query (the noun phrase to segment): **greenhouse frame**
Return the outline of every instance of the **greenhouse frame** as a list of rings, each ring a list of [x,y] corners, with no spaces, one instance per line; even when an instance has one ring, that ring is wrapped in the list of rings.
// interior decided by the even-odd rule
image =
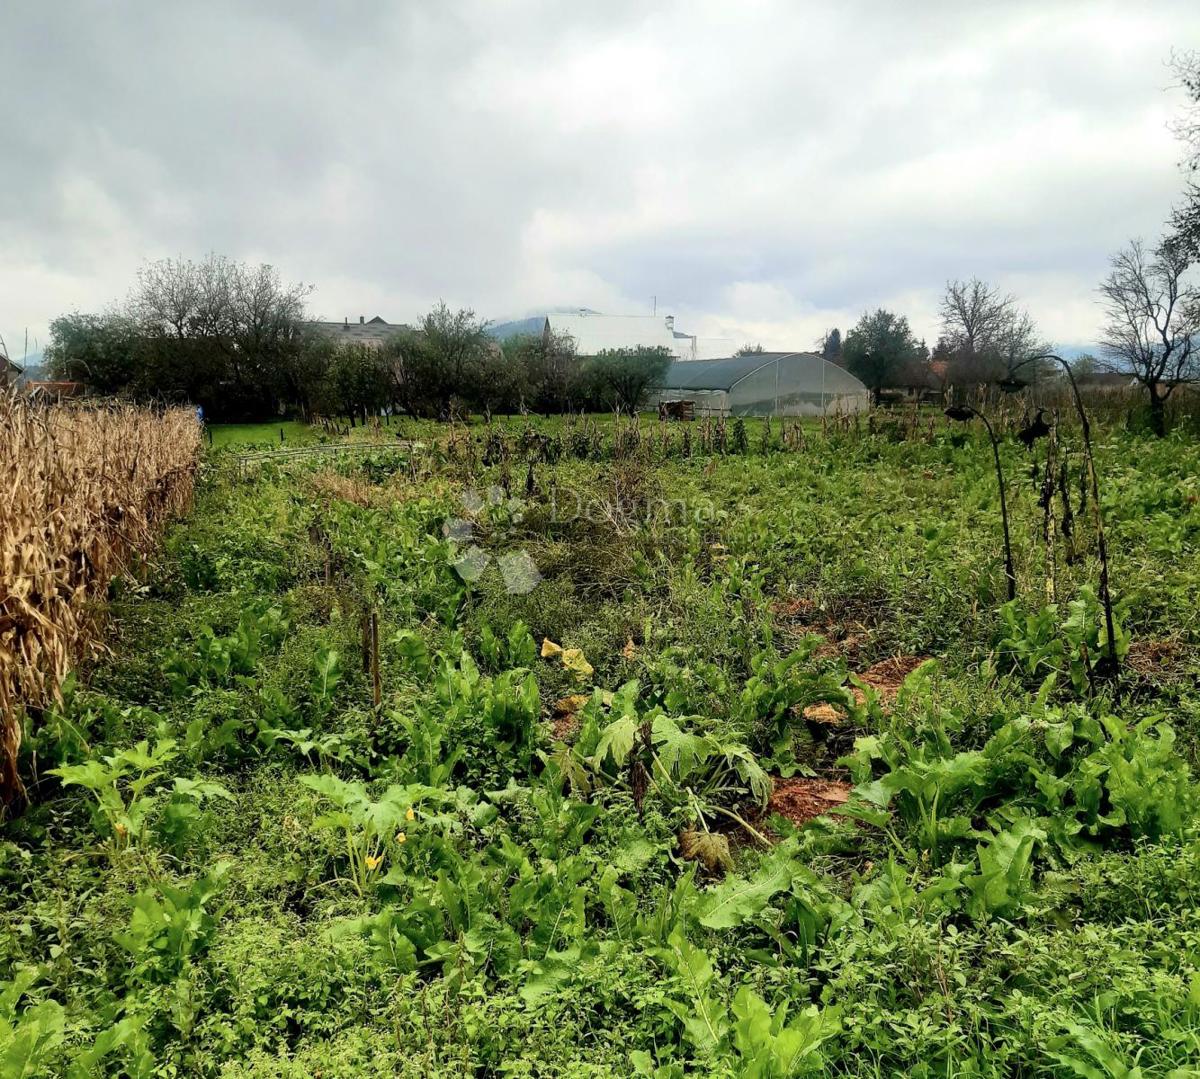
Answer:
[[[813,352],[760,352],[721,359],[677,361],[670,365],[652,402],[654,406],[671,402],[692,402],[697,415],[758,416],[772,415],[805,416],[866,411],[870,404],[870,392],[859,379]]]

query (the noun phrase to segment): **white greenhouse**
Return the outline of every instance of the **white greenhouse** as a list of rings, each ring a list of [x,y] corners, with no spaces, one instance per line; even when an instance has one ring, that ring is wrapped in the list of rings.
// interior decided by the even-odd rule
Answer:
[[[669,402],[692,402],[697,415],[761,416],[767,415],[804,416],[867,411],[870,403],[870,392],[859,379],[815,353],[801,352],[762,352],[722,359],[678,361],[672,363],[665,374],[663,384],[651,402],[652,407]]]

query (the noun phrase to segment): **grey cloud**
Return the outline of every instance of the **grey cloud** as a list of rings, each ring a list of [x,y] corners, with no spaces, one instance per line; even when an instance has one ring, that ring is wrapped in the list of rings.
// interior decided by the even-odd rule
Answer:
[[[973,274],[1024,283],[1026,303],[1060,336],[1091,337],[1087,302],[1108,252],[1130,235],[1158,230],[1181,183],[1166,122],[1175,103],[1164,61],[1170,48],[1196,39],[1200,15],[1185,3],[971,5],[627,3],[479,3],[433,5],[236,3],[6,5],[0,16],[0,66],[12,91],[0,109],[0,228],[9,256],[0,262],[0,329],[11,339],[26,323],[40,333],[57,312],[122,296],[140,259],[212,251],[275,262],[287,276],[317,284],[314,307],[330,318],[361,311],[411,319],[439,297],[499,317],[547,303],[642,311],[652,295],[704,325],[751,330],[781,346],[878,303],[905,299],[921,331],[931,334],[936,295],[946,277]],[[747,284],[780,299],[767,316],[747,304]]]

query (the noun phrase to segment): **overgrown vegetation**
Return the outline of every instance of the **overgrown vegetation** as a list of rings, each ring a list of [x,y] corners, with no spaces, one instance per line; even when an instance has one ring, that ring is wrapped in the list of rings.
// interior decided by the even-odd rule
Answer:
[[[1188,1076],[1200,1054],[1197,786],[1200,451],[1178,433],[1160,442],[1107,426],[1093,432],[1105,497],[1121,674],[1107,679],[1095,669],[1107,643],[1078,433],[1068,423],[1024,447],[1019,403],[991,409],[1008,481],[1018,598],[1007,602],[993,453],[981,434],[924,414],[792,425],[573,420],[457,428],[407,422],[404,449],[263,463],[247,475],[213,454],[193,517],[170,534],[160,562],[114,592],[112,658],[67,680],[61,703],[28,718],[23,761],[36,802],[0,839],[0,1055],[6,1075],[356,1076],[361,1075],[989,1075]]]

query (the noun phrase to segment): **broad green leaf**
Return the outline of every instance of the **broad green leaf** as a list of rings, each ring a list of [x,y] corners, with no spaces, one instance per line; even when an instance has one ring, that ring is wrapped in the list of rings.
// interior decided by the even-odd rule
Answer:
[[[614,764],[619,767],[628,759],[638,733],[638,724],[636,718],[630,715],[622,715],[607,725],[601,734],[593,759],[597,767],[602,767],[607,759],[611,759]]]
[[[705,893],[698,906],[699,921],[706,927],[717,929],[731,928],[741,924],[764,908],[773,896],[790,888],[794,873],[789,860],[782,858],[773,858],[766,861],[760,871],[750,878],[730,878]]]

